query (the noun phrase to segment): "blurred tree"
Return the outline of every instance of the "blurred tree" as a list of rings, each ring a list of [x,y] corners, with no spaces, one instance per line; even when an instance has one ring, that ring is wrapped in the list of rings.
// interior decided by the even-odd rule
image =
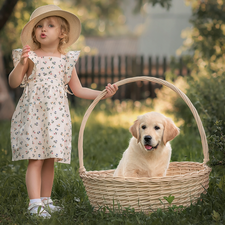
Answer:
[[[9,18],[14,8],[18,1],[19,0],[5,0],[5,2],[3,4],[1,9],[0,10],[0,30],[2,29]]]
[[[223,0],[205,0],[201,1],[197,0],[186,0],[186,4],[191,4],[192,8],[192,17],[190,21],[193,25],[192,29],[187,29],[182,32],[182,37],[186,39],[183,45],[177,52],[179,53],[187,51],[193,55],[193,64],[191,65],[193,74],[197,72],[203,75],[206,75],[208,70],[217,73],[217,75],[221,75],[225,69],[225,5]]]
[[[5,66],[6,74],[8,74],[11,70],[13,66],[12,63],[11,55],[12,49],[17,48],[21,46],[20,38],[20,33],[22,29],[22,28],[29,19],[30,15],[30,11],[31,12],[34,10],[36,1],[22,0],[18,0],[17,4],[15,5],[14,9],[11,14],[11,15],[5,23],[5,26],[0,31],[0,42],[2,49],[2,50],[4,57]],[[14,0],[0,0],[0,6],[3,10],[4,5],[6,4],[5,1],[8,4]]]
[[[1,49],[1,43],[0,45],[0,120],[9,119],[10,119],[14,111],[14,104],[10,95],[6,84],[7,84],[6,78],[5,75],[5,69],[4,65],[3,60]],[[10,16],[18,0],[9,0],[4,2],[1,9],[0,10],[0,30],[3,28]]]
[[[110,0],[106,1],[102,0],[73,0],[69,3],[77,9],[77,16],[81,19],[82,25],[82,33],[84,36],[89,35],[103,36],[108,35],[112,36],[128,32],[128,31],[125,25],[125,19],[122,12],[120,5],[120,0]]]
[[[225,98],[225,93],[224,89],[225,83],[225,6],[225,0],[186,0],[186,3],[191,5],[192,9],[192,17],[190,21],[194,28],[185,30],[181,35],[186,39],[182,47],[178,51],[179,53],[184,52],[189,52],[189,63],[192,71],[191,73],[191,77],[185,79],[188,86],[186,90],[186,93],[199,112],[208,136],[210,159],[210,166],[219,166],[218,169],[224,173],[225,171],[225,121],[225,106],[224,102]],[[193,126],[193,116],[182,101],[178,98],[174,103],[173,113],[176,114],[176,118],[183,118],[185,121],[184,129]]]
[[[136,6],[134,10],[134,12],[139,12],[144,5],[147,4],[152,4],[152,6],[155,6],[156,4],[160,4],[162,7],[167,9],[168,10],[171,6],[171,4],[172,0],[136,0]]]
[[[193,28],[183,31],[182,36],[186,39],[182,47],[177,52],[189,52],[191,56],[190,64],[192,71],[192,77],[188,81],[189,85],[188,92],[197,103],[200,111],[204,112],[203,118],[214,118],[213,121],[209,121],[209,125],[208,129],[210,130],[213,124],[211,124],[217,120],[225,121],[225,111],[224,105],[219,102],[225,99],[224,82],[225,60],[225,4],[224,0],[186,0],[186,3],[192,7],[192,17],[190,21],[193,25]],[[225,125],[223,130],[225,133]]]
[[[101,0],[74,0],[68,1],[79,10],[77,12],[82,21],[82,31],[83,35],[110,36],[129,34],[129,31],[125,24],[126,20],[125,16],[123,14],[122,8],[122,4],[128,4],[128,0],[107,0],[109,1]],[[140,13],[144,5],[149,4],[155,5],[159,4],[163,7],[169,9],[171,5],[171,0],[135,0],[136,5],[134,9],[134,13]]]

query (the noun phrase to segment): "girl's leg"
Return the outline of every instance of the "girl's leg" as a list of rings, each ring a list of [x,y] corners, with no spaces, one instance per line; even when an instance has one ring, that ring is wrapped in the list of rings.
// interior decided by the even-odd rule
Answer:
[[[48,158],[50,159],[45,159],[42,167],[41,176],[41,197],[50,197],[51,195],[53,183],[54,177],[54,158]]]
[[[42,172],[44,163],[44,160],[32,160],[30,159],[29,161],[27,170],[26,175],[26,183],[29,199],[30,197],[30,201],[29,205],[28,210],[31,214],[37,214],[42,217],[46,218],[50,218],[51,216],[45,209],[40,197],[41,197],[42,176]],[[41,207],[41,209],[39,212],[39,207]]]
[[[44,161],[45,160],[34,160],[30,159],[29,161],[27,170],[26,175],[26,184],[29,198],[32,199],[40,199],[41,189],[41,185],[42,179],[41,181],[42,168]]]
[[[56,212],[61,210],[61,207],[57,206],[54,206],[53,203],[51,199],[51,195],[53,183],[54,177],[54,159],[45,159],[44,162],[42,169],[42,173],[41,190],[41,197],[42,201],[48,209],[52,212]]]

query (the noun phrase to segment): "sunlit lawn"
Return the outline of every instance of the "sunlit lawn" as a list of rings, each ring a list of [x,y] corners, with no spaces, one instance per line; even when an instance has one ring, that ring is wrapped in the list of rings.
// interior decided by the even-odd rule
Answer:
[[[41,219],[29,216],[27,212],[28,198],[25,183],[25,176],[27,161],[11,162],[10,135],[10,121],[0,122],[0,192],[0,223],[7,224],[151,224],[152,221],[155,224],[199,224],[202,219],[206,224],[210,224],[213,220],[211,215],[213,208],[209,208],[204,207],[202,201],[199,206],[191,207],[187,210],[180,213],[171,209],[168,213],[160,211],[146,215],[142,213],[135,213],[132,209],[125,211],[121,214],[117,214],[113,212],[107,213],[100,211],[94,212],[88,200],[82,181],[79,177],[78,145],[78,133],[82,118],[88,106],[86,103],[78,102],[78,106],[75,108],[71,105],[71,117],[73,126],[72,149],[72,161],[70,165],[65,165],[59,163],[55,165],[55,177],[52,196],[56,203],[64,207],[64,210],[59,214],[53,214],[51,219],[43,221]],[[152,104],[150,100],[141,103],[128,101],[120,103],[107,100],[100,103],[93,111],[87,123],[84,134],[84,165],[87,171],[92,170],[103,170],[115,168],[128,144],[131,135],[128,130],[137,116],[144,113],[152,110]],[[182,133],[172,143],[173,152],[172,155],[172,161],[194,161],[203,162],[203,157],[200,139],[197,131],[195,125],[193,125],[191,132],[187,134]],[[198,212],[201,212],[201,216],[197,216]]]

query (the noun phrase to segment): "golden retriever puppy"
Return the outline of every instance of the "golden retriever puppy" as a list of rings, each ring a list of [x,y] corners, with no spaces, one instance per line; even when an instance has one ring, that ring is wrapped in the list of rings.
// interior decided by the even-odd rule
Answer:
[[[179,130],[176,126],[172,120],[159,113],[155,112],[150,112],[145,114],[137,117],[138,118],[130,128],[130,131],[133,136],[130,141],[129,146],[123,154],[122,158],[113,176],[132,177],[159,177],[166,176],[167,168],[168,170],[172,150],[169,141],[175,138],[179,134]]]

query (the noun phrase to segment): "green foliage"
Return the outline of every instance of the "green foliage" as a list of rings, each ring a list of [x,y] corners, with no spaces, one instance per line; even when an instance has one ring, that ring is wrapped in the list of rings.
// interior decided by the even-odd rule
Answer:
[[[189,87],[186,94],[190,99],[196,108],[201,118],[208,137],[210,164],[208,164],[212,166],[221,165],[225,165],[225,108],[225,104],[223,104],[225,97],[224,87],[225,83],[225,76],[219,76],[215,77],[208,77],[210,78],[201,77],[197,80],[192,78],[188,78],[187,80]],[[193,124],[195,124],[193,116],[189,109],[181,99],[177,99],[174,105],[176,117],[179,119],[184,118],[185,122],[183,129],[185,131],[192,129]],[[198,131],[196,129],[196,136]]]
[[[162,197],[171,205],[175,197],[170,194],[168,197],[164,196],[166,197]]]
[[[225,172],[225,132],[223,131],[225,128],[224,123],[224,121],[222,126],[222,121],[217,121],[212,127],[212,132],[208,139],[209,146],[210,164],[210,165],[218,168],[218,166],[223,166],[222,169],[221,174],[224,174]]]
[[[172,0],[137,0],[136,3],[135,9],[134,10],[135,12],[139,12],[144,5],[147,4],[152,4],[154,6],[158,4],[159,4],[163,7],[164,7],[168,10],[171,6],[171,4]]]
[[[126,19],[123,14],[121,7],[121,1],[117,0],[111,0],[107,1],[101,0],[79,0],[75,1],[70,1],[70,3],[73,7],[77,9],[78,16],[82,22],[82,34],[85,36],[114,36],[123,35],[129,33],[129,31],[125,24]]]
[[[218,223],[220,222],[221,218],[219,213],[217,213],[214,209],[212,215],[214,221]]]
[[[216,58],[222,57],[225,49],[224,47],[225,41],[224,42],[225,26],[225,17],[224,13],[225,9],[225,5],[221,1],[217,1],[209,0],[208,2],[204,2],[200,3],[198,7],[195,9],[193,11],[192,17],[190,21],[193,24],[196,31],[193,36],[193,41],[192,49],[198,50],[201,54],[203,58],[207,58],[208,59],[214,55],[216,56]]]
[[[224,192],[225,192],[225,175],[223,175],[218,185],[217,185],[219,188],[220,189]]]
[[[211,74],[215,73],[220,76],[224,71],[225,49],[225,17],[224,15],[225,5],[223,0],[214,1],[214,0],[201,1],[195,0],[190,1],[186,0],[187,3],[192,2],[192,16],[190,21],[194,28],[188,28],[182,32],[181,36],[186,39],[181,47],[181,48],[176,52],[180,54],[183,52],[187,53],[188,51],[191,56],[189,59],[189,67],[192,71],[193,76],[200,76],[207,75],[210,69]]]
[[[225,6],[224,1],[220,0],[216,1],[211,0],[205,1],[192,0],[192,9],[193,13],[190,21],[194,27],[185,34],[182,35],[187,37],[183,45],[180,50],[188,50],[192,55],[186,56],[189,61],[189,66],[192,70],[191,77],[185,79],[189,86],[186,93],[196,108],[199,113],[208,137],[210,161],[209,165],[218,167],[215,168],[223,168],[220,166],[224,166],[225,150],[225,140],[224,136],[225,132],[225,106],[224,102],[225,98],[225,93],[224,89],[225,81],[224,71],[225,59],[225,40],[225,18],[224,14]],[[183,118],[185,121],[184,126],[184,130],[188,130],[194,125],[193,117],[190,111],[180,99],[176,99],[174,106],[175,112],[178,119]]]
[[[224,14],[225,6],[222,2],[222,4],[217,1],[207,1],[209,2],[204,2],[200,3],[198,7],[194,10],[193,11],[192,17],[190,21],[196,27],[194,28],[198,30],[193,37],[194,39],[193,48],[199,50],[204,58],[210,58],[213,54],[217,55],[217,57],[221,57],[222,56],[222,52],[224,52],[224,28],[225,18]],[[220,53],[219,51],[218,53],[217,49],[214,47],[218,45],[221,49]]]

